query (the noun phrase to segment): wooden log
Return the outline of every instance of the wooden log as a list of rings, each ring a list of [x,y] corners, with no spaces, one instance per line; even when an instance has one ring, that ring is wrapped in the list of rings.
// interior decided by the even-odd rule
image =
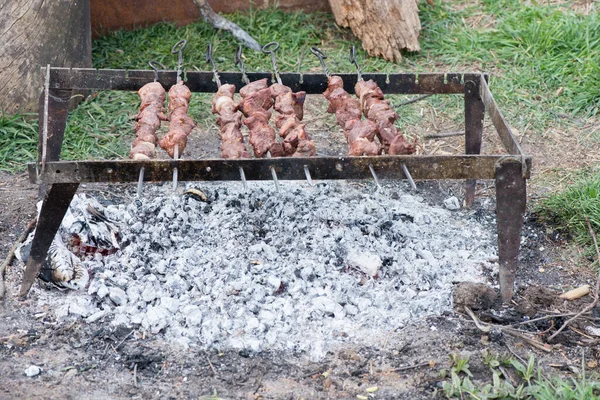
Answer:
[[[10,113],[32,111],[38,108],[38,98],[43,85],[43,76],[41,68],[48,64],[64,67],[91,67],[91,42],[89,0],[71,1],[11,0],[0,5],[0,111]]]
[[[383,0],[379,1],[365,0],[328,0],[335,17],[337,24],[343,27],[350,27],[355,35],[362,41],[363,48],[372,56],[381,56],[387,60],[399,62],[402,58],[400,50],[421,51],[418,39],[421,27],[418,13],[417,0]]]

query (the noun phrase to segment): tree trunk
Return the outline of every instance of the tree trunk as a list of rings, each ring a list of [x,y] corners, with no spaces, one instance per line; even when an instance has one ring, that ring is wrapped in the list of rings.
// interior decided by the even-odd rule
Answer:
[[[350,27],[355,35],[362,41],[363,47],[371,56],[381,56],[388,60],[398,62],[402,59],[401,50],[420,51],[418,38],[421,27],[418,15],[417,0],[328,0],[334,14],[337,24],[343,27]]]
[[[91,40],[89,0],[70,1],[66,0],[0,0],[0,112],[12,113],[31,111],[37,109],[39,92],[43,89],[43,75],[41,68],[49,64],[60,67],[91,67]]]

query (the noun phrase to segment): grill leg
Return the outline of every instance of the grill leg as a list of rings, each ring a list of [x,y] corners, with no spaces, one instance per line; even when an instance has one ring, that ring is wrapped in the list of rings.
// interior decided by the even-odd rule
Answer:
[[[48,119],[47,145],[44,151],[43,129],[45,114],[44,100],[46,92],[42,91],[39,102],[39,121],[38,146],[38,162],[41,163],[44,152],[46,153],[46,161],[58,161],[60,156],[69,109],[69,103],[72,91],[59,89],[49,89],[47,117]],[[47,189],[45,184],[41,184],[39,188],[39,199],[43,198]]]
[[[24,274],[20,292],[20,297],[25,298],[39,273],[41,267],[47,255],[48,250],[55,236],[74,195],[79,185],[78,183],[68,183],[66,184],[54,184],[49,186],[44,198],[40,214],[38,220],[30,254]]]
[[[465,110],[465,150],[466,154],[480,154],[481,150],[485,106],[480,94],[480,85],[479,81],[472,81],[470,80],[465,83],[465,94],[464,98]],[[472,207],[474,203],[475,198],[476,180],[472,179],[466,179],[466,193],[465,200],[468,207]]]
[[[522,166],[519,160],[508,157],[499,161],[496,166],[496,177],[497,221],[499,264],[499,277],[501,298],[505,302],[510,301],[513,294],[516,272],[518,267],[521,232],[526,205],[526,182],[522,175]]]

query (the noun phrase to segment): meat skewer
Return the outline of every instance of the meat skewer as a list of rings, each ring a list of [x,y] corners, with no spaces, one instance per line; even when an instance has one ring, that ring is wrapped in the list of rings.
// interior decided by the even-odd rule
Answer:
[[[321,50],[315,47],[311,47],[310,50],[319,60],[323,70],[328,80],[328,89],[323,93],[330,103],[327,111],[335,114],[339,125],[344,129],[344,133],[350,146],[349,151],[349,155],[354,156],[371,155],[375,155],[379,154],[379,145],[373,141],[376,131],[376,127],[374,123],[368,120],[362,122],[361,117],[360,103],[349,95],[343,88],[344,82],[340,76],[332,75],[326,66],[324,59],[328,58]],[[381,188],[379,180],[371,163],[369,169],[378,188]]]
[[[213,101],[212,112],[220,115],[217,121],[220,127],[219,135],[222,141],[221,150],[221,158],[249,158],[250,156],[243,143],[243,137],[240,130],[241,124],[241,114],[238,110],[233,100],[233,95],[235,92],[235,85],[228,84],[222,85],[212,56],[212,43],[207,46],[206,61],[211,63],[213,75],[218,88]],[[239,170],[244,189],[247,190],[247,182],[243,168],[240,165]]]
[[[273,156],[283,156],[283,147],[275,139],[276,135],[274,130],[269,126],[268,121],[272,115],[270,109],[274,103],[266,79],[250,82],[245,73],[245,71],[242,61],[238,64],[242,69],[242,76],[246,85],[239,90],[242,100],[238,106],[246,118],[243,123],[250,129],[250,143],[254,149],[255,157],[262,157],[266,155],[269,159]],[[280,192],[280,186],[276,171],[273,166],[269,166],[277,192]],[[241,50],[239,50],[239,61],[242,57]]]
[[[178,160],[180,153],[182,153],[187,142],[187,137],[196,125],[193,120],[188,114],[189,103],[191,98],[191,90],[182,82],[182,77],[183,57],[182,53],[187,44],[187,40],[181,40],[174,45],[171,50],[171,54],[178,54],[177,75],[177,83],[169,89],[169,129],[159,142],[160,146],[175,160]],[[176,166],[173,171],[173,190],[175,191],[177,187],[178,175],[178,169]]]
[[[276,126],[280,129],[279,134],[284,140],[283,145],[284,151],[284,155],[290,155],[294,157],[313,156],[316,154],[316,148],[314,142],[307,133],[305,129],[306,125],[301,123],[303,116],[303,108],[306,92],[302,91],[294,93],[288,86],[284,86],[280,77],[277,65],[275,53],[279,47],[279,43],[275,42],[271,42],[263,47],[263,52],[271,55],[272,67],[277,83],[270,86],[271,95],[274,100],[274,109],[280,113],[276,119]],[[312,186],[312,179],[307,165],[304,165],[304,172],[308,183]]]
[[[160,83],[157,82],[158,78],[157,70],[155,70],[155,80],[143,86],[138,92],[141,102],[139,112],[136,118],[137,122],[135,126],[136,134],[130,153],[130,158],[137,160],[148,160],[156,156],[155,146],[157,141],[156,133],[161,124],[161,120],[166,120],[164,105],[165,97],[165,90]],[[142,190],[144,173],[144,167],[141,167],[139,175],[137,193],[139,199]],[[153,68],[155,64],[150,64]]]
[[[161,63],[154,60],[150,60],[148,64],[154,71],[154,79],[153,83],[145,85],[145,87],[154,89],[157,95],[156,98],[157,100],[154,106],[158,113],[160,119],[166,119],[164,114],[164,110],[165,90],[159,82],[157,85],[158,77],[158,66],[162,67],[163,70],[167,68]],[[138,180],[137,193],[137,198],[140,198],[143,187],[143,183],[145,168],[141,167]],[[153,144],[157,143],[156,142],[155,129],[153,140],[154,140]],[[141,108],[144,107],[144,99],[142,99],[142,104]],[[144,93],[143,89],[144,88],[140,89],[140,93]],[[142,139],[139,137],[135,139]]]
[[[398,118],[398,114],[389,106],[389,101],[384,99],[384,94],[374,80],[364,81],[356,56],[356,47],[352,46],[350,52],[350,62],[356,66],[357,74],[357,82],[355,86],[355,95],[359,97],[363,114],[370,120],[377,124],[377,135],[382,145],[387,152],[392,155],[405,154],[409,154],[415,151],[415,147],[407,142],[402,133],[398,131],[394,125],[394,121]],[[416,186],[405,164],[401,166],[413,190],[416,190]]]

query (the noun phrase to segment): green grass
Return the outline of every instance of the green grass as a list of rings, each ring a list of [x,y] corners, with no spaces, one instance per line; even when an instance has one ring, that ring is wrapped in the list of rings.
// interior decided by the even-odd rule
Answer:
[[[563,115],[591,116],[600,113],[600,18],[597,13],[586,16],[548,6],[544,3],[526,3],[516,0],[488,0],[476,3],[458,1],[437,3],[433,7],[424,2],[420,2],[420,17],[422,22],[421,53],[408,53],[400,64],[368,56],[350,30],[337,27],[332,16],[328,14],[285,13],[275,8],[227,15],[262,44],[275,40],[281,44],[277,59],[281,71],[320,71],[319,61],[307,50],[311,46],[318,46],[328,54],[327,64],[333,72],[353,72],[354,68],[347,58],[352,44],[358,48],[357,56],[363,71],[392,72],[467,71],[479,70],[491,72],[491,88],[509,123],[521,131],[527,126],[530,132],[542,132],[551,126],[560,125],[565,130],[575,122]],[[98,68],[146,69],[149,59],[159,60],[172,70],[176,65],[176,56],[170,53],[172,45],[181,39],[189,41],[184,53],[184,70],[209,70],[205,55],[207,44],[212,43],[217,68],[221,71],[237,71],[232,58],[238,43],[228,32],[220,31],[201,21],[182,27],[161,23],[138,30],[113,32],[93,41],[93,65]],[[137,107],[137,96],[124,93],[100,93],[85,101],[69,118],[63,157],[74,159],[123,156],[127,154],[123,138],[130,135],[133,123],[131,119]],[[4,117],[3,123],[11,127],[20,126],[20,132],[2,133],[4,139],[13,138],[0,149],[0,169],[12,171],[23,168],[24,162],[35,159],[37,123],[24,116]],[[428,104],[446,115],[456,126],[462,123],[462,99],[457,96],[435,96],[421,103],[403,108],[399,125],[404,130],[420,121],[419,111]],[[265,54],[244,49],[245,61],[248,71],[271,71],[270,58]],[[192,107],[192,113],[199,124],[207,126],[212,117],[205,108],[209,97],[200,95]],[[390,96],[393,103],[401,101],[404,96]]]
[[[583,172],[578,180],[565,190],[561,192],[552,194],[538,202],[535,208],[536,213],[547,223],[554,226],[560,231],[573,237],[577,243],[588,247],[589,251],[593,252],[592,241],[585,219],[587,217],[595,232],[600,235],[600,169],[596,169],[589,172]]]
[[[34,161],[37,157],[37,120],[32,120],[34,114],[17,115],[9,116],[11,115],[0,114],[0,171],[11,172],[22,169],[25,162]]]

